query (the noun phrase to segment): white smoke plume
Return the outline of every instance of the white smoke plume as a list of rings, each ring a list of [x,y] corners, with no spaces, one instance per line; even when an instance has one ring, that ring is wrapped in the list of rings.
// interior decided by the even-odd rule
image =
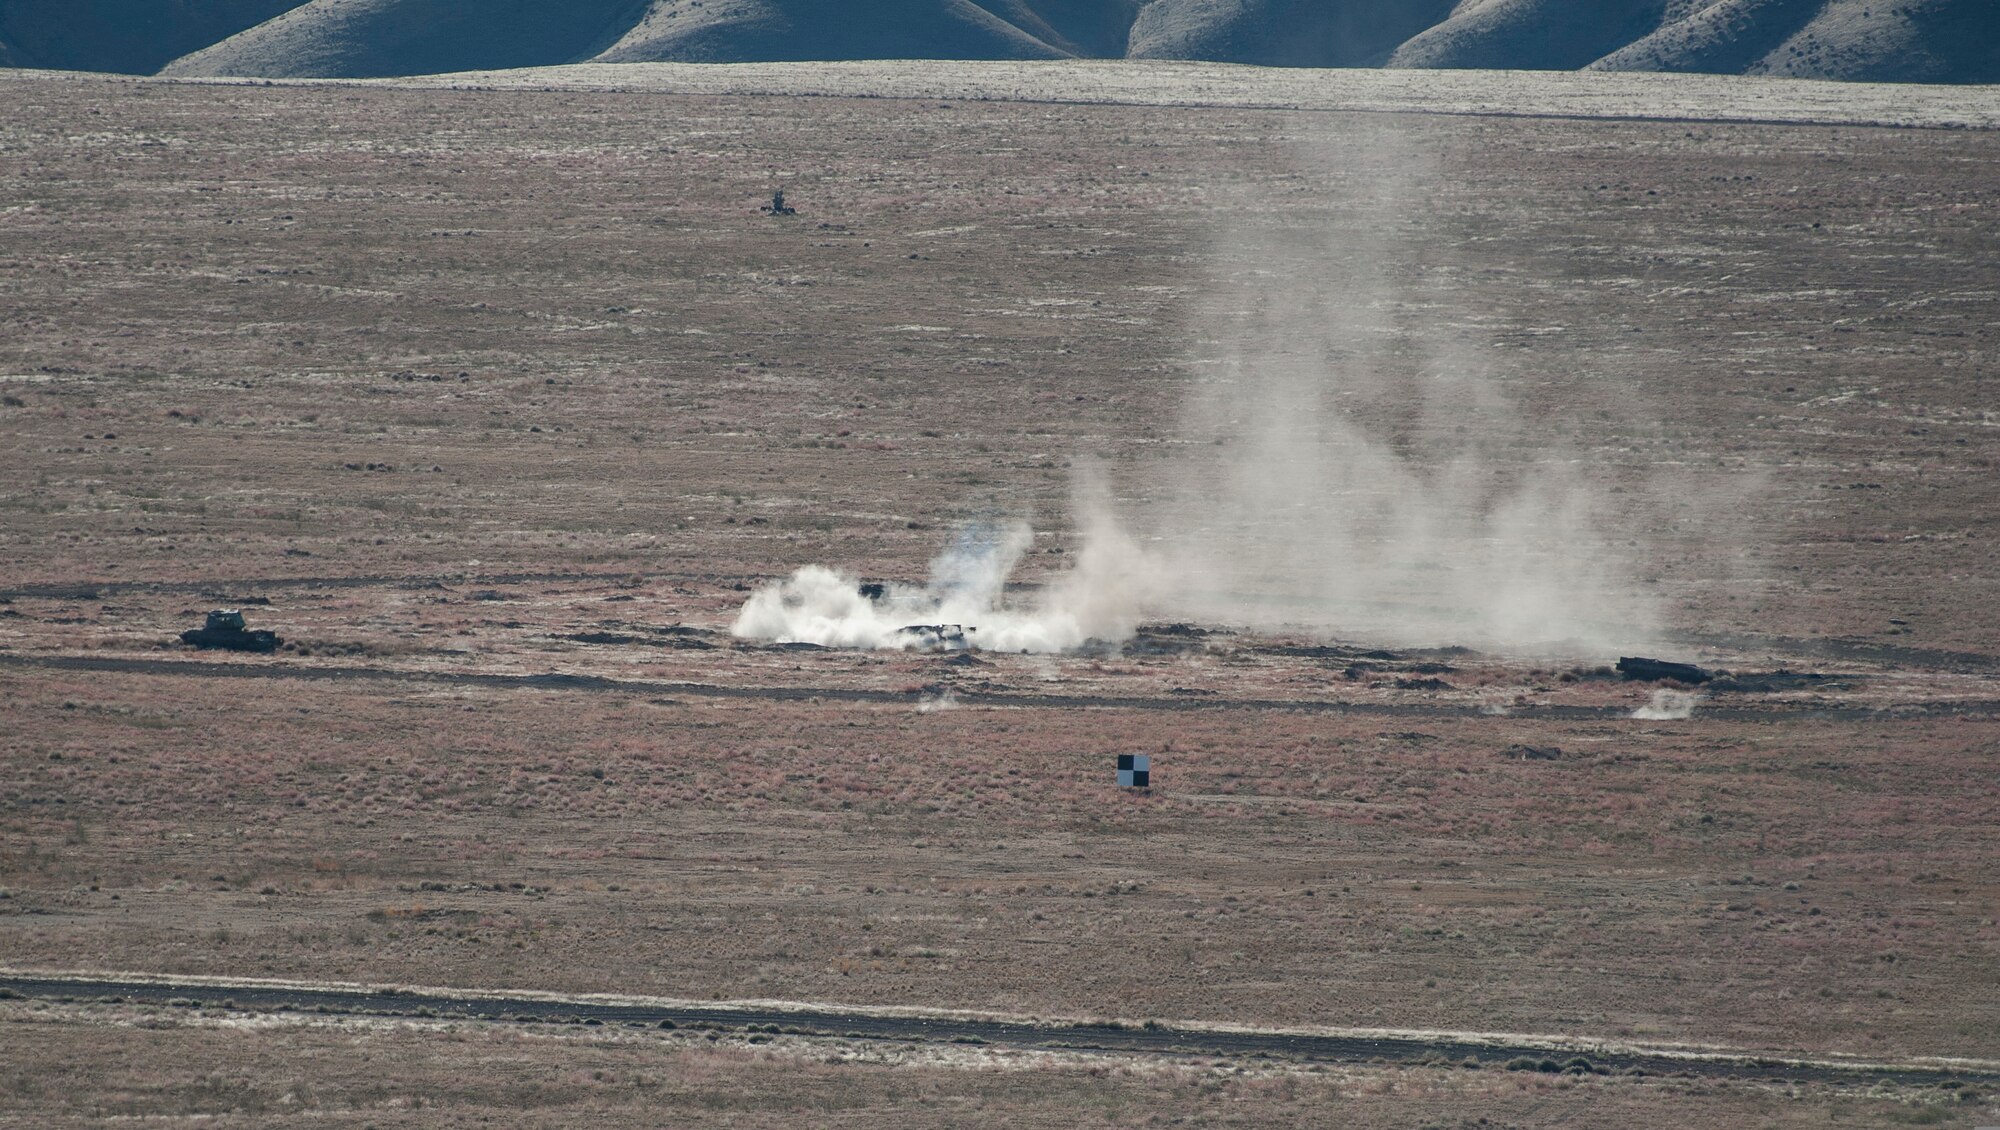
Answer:
[[[1700,699],[1697,694],[1661,688],[1654,691],[1647,705],[1636,710],[1630,717],[1641,720],[1685,720],[1691,717]]]
[[[821,566],[808,566],[753,593],[730,628],[740,638],[870,649],[976,648],[1009,652],[1054,653],[1072,650],[1090,640],[1118,641],[1131,637],[1157,587],[1157,569],[1114,519],[1101,485],[1087,474],[1081,482],[1075,510],[1082,543],[1071,570],[1037,592],[1009,602],[1004,585],[1034,538],[1024,521],[982,521],[960,527],[949,546],[932,561],[927,582],[920,586],[885,584],[879,597],[864,595],[858,577]]]

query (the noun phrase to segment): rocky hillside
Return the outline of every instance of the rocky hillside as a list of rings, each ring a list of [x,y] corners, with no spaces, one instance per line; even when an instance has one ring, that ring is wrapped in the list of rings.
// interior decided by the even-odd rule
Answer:
[[[1143,58],[1212,60],[1276,66],[1644,70],[1946,83],[2000,83],[2000,0],[864,0],[258,0],[5,0],[0,5],[0,65],[262,77],[367,77],[582,62],[698,62],[916,58],[971,59]]]

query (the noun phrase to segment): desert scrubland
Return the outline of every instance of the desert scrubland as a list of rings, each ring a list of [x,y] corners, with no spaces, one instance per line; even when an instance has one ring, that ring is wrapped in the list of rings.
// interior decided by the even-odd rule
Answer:
[[[69,969],[972,1009],[1023,1015],[1546,1034],[1889,1062],[2000,1058],[2000,925],[1994,366],[1999,133],[1970,129],[576,90],[184,84],[0,74],[0,961],[13,971]],[[1999,1120],[1990,1084],[1882,1087],[1112,1056],[229,1013],[6,999],[0,1118],[43,1125],[123,1114],[209,1114],[245,1126],[297,1109],[340,1124],[703,1120],[1077,1123],[1978,1124]],[[804,565],[915,585],[966,523],[1031,522],[1005,600],[1039,609],[1114,541],[1144,565],[1141,627],[1056,654],[823,649],[729,635],[746,598]],[[1628,645],[1732,673],[1672,710],[1605,670]],[[272,657],[190,652],[172,641],[211,607],[236,607],[289,642]],[[1113,786],[1114,753],[1154,756],[1150,793]],[[1458,520],[1524,498],[1522,524]],[[797,216],[757,211],[781,187]]]

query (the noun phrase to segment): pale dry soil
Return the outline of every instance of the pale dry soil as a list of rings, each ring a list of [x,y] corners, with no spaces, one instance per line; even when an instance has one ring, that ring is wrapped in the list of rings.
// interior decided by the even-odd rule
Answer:
[[[1310,1066],[976,1048],[908,1049],[824,1039],[420,1021],[369,1021],[311,1016],[251,1018],[218,1010],[0,1002],[0,1032],[19,1051],[0,1072],[0,1121],[54,1127],[102,1125],[106,1120],[173,1120],[233,1128],[306,1118],[315,1125],[401,1127],[725,1124],[736,1126],[963,1126],[968,1124],[1046,1127],[1186,1125],[1387,1127],[1629,1126],[1637,1123],[1787,1126],[1967,1125],[1996,1114],[1992,1100],[1960,1089],[1765,1085],[1673,1078],[1559,1076],[1492,1069]]]
[[[300,648],[249,662],[911,691],[898,703],[725,700],[668,694],[226,679],[0,667],[0,944],[6,964],[988,1008],[1027,1013],[1573,1033],[1894,1056],[2000,1053],[2000,801],[1991,716],[1642,720],[915,707],[918,688],[952,682],[1042,693],[1636,707],[1643,691],[1517,660],[1462,658],[1428,691],[1332,660],[1227,643],[1168,658],[996,657],[974,669],[923,656],[656,646],[660,626],[721,633],[749,584],[816,560],[914,579],[959,517],[1031,513],[1046,527],[1023,576],[1046,580],[1074,553],[1069,465],[1097,459],[1127,502],[1182,460],[1177,405],[1222,350],[1204,303],[1217,277],[1338,269],[1286,232],[1379,218],[1354,200],[1413,151],[1427,160],[1388,267],[1401,307],[1474,337],[1524,430],[1487,438],[1523,464],[1556,445],[1636,500],[1665,480],[1702,486],[1648,527],[1644,575],[1667,628],[1751,638],[1725,666],[1804,665],[1764,636],[1908,647],[1914,659],[1835,663],[1850,685],[1775,697],[1835,705],[1992,700],[2000,433],[1993,418],[1995,132],[618,93],[202,86],[6,76],[0,121],[0,331],[0,648],[23,657],[188,658],[165,644],[209,605],[240,600]],[[1712,1088],[1392,1072],[1242,1085],[1251,1098],[1068,1067],[1004,1076],[922,1065],[821,1065],[760,1050],[551,1043],[508,1032],[147,1029],[7,1004],[8,1117],[28,1124],[164,1108],[259,1118],[298,1055],[326,1063],[323,1103],[379,1123],[437,1124],[387,1104],[420,1094],[502,1116],[642,1120],[649,1103],[740,1104],[743,1120],[854,1109],[853,1121],[962,1122],[974,1102],[1055,1125],[1107,1094],[1100,1122],[1184,1114],[1200,1121],[1746,1123],[1933,1116],[1845,1097]],[[1161,785],[1143,796],[1110,785],[1112,752],[1151,751]],[[753,211],[781,183],[802,212],[790,221]]]
[[[0,672],[15,719],[3,927],[12,964],[678,995],[927,1004],[1025,1013],[1569,1033],[1868,1054],[1989,1055],[2000,1038],[1996,948],[1991,719],[1767,724],[1382,719],[1257,712],[1072,711],[716,701],[635,695],[296,684]],[[1152,749],[1160,783],[1148,796],[1120,793],[1099,750]]]
[[[2000,125],[2000,92],[1993,87],[1843,82],[1686,74],[1273,68],[1188,61],[961,62],[873,60],[799,66],[786,64],[587,64],[364,81],[371,86],[578,90],[724,95],[785,95],[990,100],[1154,106],[1255,107],[1328,111],[1811,123],[1830,125],[1908,125],[1990,129]]]

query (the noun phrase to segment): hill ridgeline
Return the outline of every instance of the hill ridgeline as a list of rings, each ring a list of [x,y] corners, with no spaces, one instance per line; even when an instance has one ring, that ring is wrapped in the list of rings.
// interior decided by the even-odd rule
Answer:
[[[563,0],[7,0],[0,4],[0,65],[191,76],[378,77],[588,62],[735,62],[894,59],[1012,60],[1078,58],[1190,59],[1289,67],[1375,67],[1665,71],[1931,83],[2000,83],[2000,4],[1993,0]]]

